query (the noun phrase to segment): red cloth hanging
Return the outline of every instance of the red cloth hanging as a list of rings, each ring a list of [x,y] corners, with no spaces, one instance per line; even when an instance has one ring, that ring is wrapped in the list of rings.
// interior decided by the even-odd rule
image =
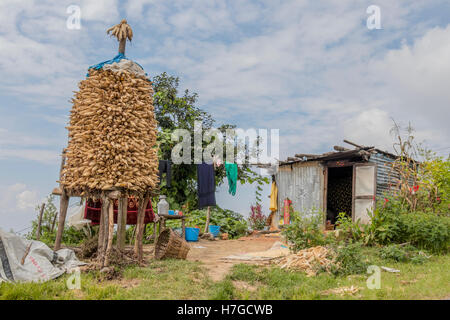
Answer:
[[[86,202],[84,218],[92,221],[91,225],[98,225],[100,222],[100,218],[102,202],[99,200],[88,199]],[[128,198],[127,215],[127,225],[136,225],[137,221],[138,209],[138,201],[133,197]],[[153,222],[155,217],[152,206],[151,201],[149,201],[145,213],[144,224]],[[117,223],[118,209],[118,202],[117,198],[114,202],[113,211],[114,209],[114,223]]]
[[[285,225],[290,224],[290,210],[292,202],[291,200],[287,199],[285,199],[284,202],[284,221],[283,221]]]

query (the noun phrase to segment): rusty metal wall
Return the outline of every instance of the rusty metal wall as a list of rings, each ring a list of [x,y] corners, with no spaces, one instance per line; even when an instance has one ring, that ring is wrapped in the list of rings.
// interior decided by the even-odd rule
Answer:
[[[278,218],[283,217],[283,212],[284,200],[287,198],[291,199],[294,210],[303,213],[308,213],[315,209],[323,209],[323,202],[324,180],[323,167],[317,162],[311,162],[301,163],[280,166],[275,178],[278,189]]]
[[[382,197],[385,193],[389,193],[389,183],[393,184],[395,176],[391,172],[391,167],[393,159],[381,153],[376,153],[371,155],[369,162],[376,164],[377,168],[377,189],[376,191],[377,197]]]

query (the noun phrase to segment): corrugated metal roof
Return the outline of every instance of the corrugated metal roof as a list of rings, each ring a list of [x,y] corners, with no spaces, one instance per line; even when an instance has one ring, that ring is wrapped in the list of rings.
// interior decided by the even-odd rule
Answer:
[[[393,154],[374,147],[360,146],[352,143],[354,146],[359,146],[354,149],[350,150],[346,148],[337,146],[333,147],[339,151],[334,152],[334,151],[321,154],[317,155],[311,154],[297,154],[293,157],[288,157],[286,161],[280,161],[279,166],[295,163],[301,162],[316,161],[320,161],[337,160],[350,158],[361,157],[366,161],[369,159],[370,154],[374,154],[379,153],[383,154],[386,158],[395,159],[398,157]],[[343,140],[346,142],[348,140]]]

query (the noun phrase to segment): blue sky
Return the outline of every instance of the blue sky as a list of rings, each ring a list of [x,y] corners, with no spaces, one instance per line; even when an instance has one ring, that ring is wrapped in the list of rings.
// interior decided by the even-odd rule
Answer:
[[[0,98],[0,227],[7,230],[12,227],[17,231],[27,227],[35,215],[34,208],[56,185],[60,161],[59,154],[67,142],[66,124],[71,106],[69,101],[89,66],[114,57],[118,44],[104,33],[107,28],[126,18],[136,34],[133,43],[127,46],[127,56],[141,64],[151,77],[164,71],[181,78],[181,86],[199,93],[199,105],[213,115],[219,123],[232,123],[243,128],[280,128],[280,149],[282,158],[301,152],[311,153],[328,151],[345,138],[364,144],[390,149],[392,138],[389,134],[392,117],[404,125],[410,120],[416,129],[416,136],[444,156],[449,152],[450,50],[449,1],[402,1],[320,0],[217,1],[101,0],[91,1],[1,0],[0,5]],[[218,201],[221,206],[247,213],[249,205],[254,198],[254,188],[238,186],[238,196],[232,197],[223,189],[219,190]],[[81,7],[81,30],[66,29],[67,7],[73,4]],[[381,8],[381,30],[367,30],[367,7],[374,4]]]

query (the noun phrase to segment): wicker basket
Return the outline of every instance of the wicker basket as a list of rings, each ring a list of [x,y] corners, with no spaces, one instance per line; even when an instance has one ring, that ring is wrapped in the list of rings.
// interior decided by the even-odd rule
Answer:
[[[190,249],[190,247],[188,243],[169,228],[161,232],[158,238],[155,248],[155,258],[159,260],[159,259],[172,258],[181,259],[185,259]]]

